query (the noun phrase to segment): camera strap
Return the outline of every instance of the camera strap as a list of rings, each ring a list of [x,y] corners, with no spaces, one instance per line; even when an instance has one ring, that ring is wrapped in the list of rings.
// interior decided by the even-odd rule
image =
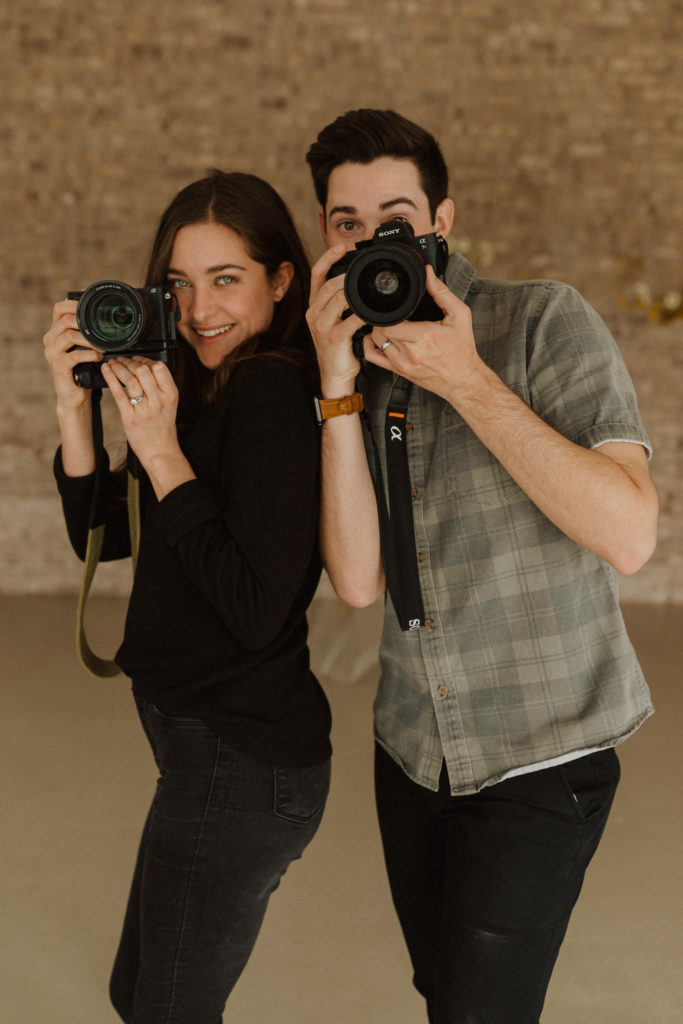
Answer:
[[[381,464],[368,413],[364,413],[364,421],[370,437],[375,467],[374,477],[379,516],[381,543],[387,585],[402,631],[418,630],[424,623],[425,616],[419,577],[414,524],[412,489],[410,481],[407,447],[407,411],[413,384],[400,376],[392,387],[385,420],[385,439],[388,503],[385,494]]]
[[[77,608],[76,643],[79,660],[88,671],[99,678],[112,678],[122,672],[114,660],[102,658],[95,654],[86,637],[84,619],[86,605],[96,568],[100,560],[106,529],[101,482],[105,465],[101,411],[101,389],[93,389],[91,393],[92,399],[92,431],[97,463],[89,516],[88,534],[82,583]],[[139,463],[133,454],[129,452],[127,502],[133,573],[135,569],[139,544],[140,522],[139,493]]]

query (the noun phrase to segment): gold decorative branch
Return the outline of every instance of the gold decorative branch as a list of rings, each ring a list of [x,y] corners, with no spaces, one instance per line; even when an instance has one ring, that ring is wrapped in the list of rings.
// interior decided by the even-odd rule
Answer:
[[[660,324],[667,324],[678,319],[683,319],[683,290],[671,290],[658,295],[653,294],[649,285],[644,282],[639,282],[632,288],[632,299],[622,301],[622,308],[637,309],[645,312],[653,323]]]

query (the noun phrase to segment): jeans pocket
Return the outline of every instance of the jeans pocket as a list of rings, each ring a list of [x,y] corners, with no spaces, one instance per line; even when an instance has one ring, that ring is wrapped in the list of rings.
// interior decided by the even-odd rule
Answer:
[[[620,777],[620,768],[618,758],[613,748],[609,748],[576,759],[559,766],[559,770],[578,816],[584,823],[601,816],[606,818],[612,803]]]
[[[148,706],[154,716],[163,723],[170,727],[204,729],[208,729],[207,723],[203,720],[195,717],[185,716],[167,712],[162,709],[157,705],[149,703]]]
[[[298,823],[306,824],[322,812],[327,798],[330,782],[331,767],[329,760],[321,764],[294,768],[274,767],[274,812],[276,816]]]

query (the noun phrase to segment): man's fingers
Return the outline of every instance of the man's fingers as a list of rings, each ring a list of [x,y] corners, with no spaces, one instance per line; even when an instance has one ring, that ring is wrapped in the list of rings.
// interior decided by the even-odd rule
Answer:
[[[320,258],[313,267],[311,273],[311,303],[312,303],[327,280],[327,276],[330,269],[341,257],[345,251],[345,246],[342,243],[326,251]]]
[[[372,333],[365,336],[363,340],[364,353],[367,360],[375,365],[390,371],[395,370],[395,365],[388,356],[394,344],[376,328]]]
[[[438,278],[432,267],[427,265],[427,290],[444,314],[444,320],[449,324],[454,322],[463,309],[469,309],[448,287],[445,283]]]

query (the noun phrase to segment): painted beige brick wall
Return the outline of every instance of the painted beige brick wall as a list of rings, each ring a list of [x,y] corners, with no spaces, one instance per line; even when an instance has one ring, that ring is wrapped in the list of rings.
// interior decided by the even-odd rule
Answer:
[[[440,139],[451,170],[458,238],[471,240],[475,264],[487,242],[494,260],[480,271],[502,277],[554,276],[573,283],[604,316],[616,337],[638,388],[642,414],[657,449],[652,468],[662,499],[661,539],[655,557],[637,576],[623,581],[623,597],[654,602],[683,600],[683,556],[680,537],[683,321],[655,327],[640,313],[622,309],[619,301],[641,278],[660,291],[681,287],[683,120],[681,112],[683,4],[677,0],[530,0],[516,5],[498,0],[388,0],[374,5],[346,0],[168,0],[143,4],[130,0],[27,0],[0,13],[0,252],[1,256],[0,331],[3,413],[0,423],[0,588],[8,593],[72,591],[79,586],[80,569],[67,544],[50,471],[55,438],[52,389],[40,346],[54,300],[107,275],[138,283],[156,217],[176,190],[212,166],[255,171],[270,180],[289,201],[313,257],[320,253],[314,204],[303,157],[318,129],[339,113],[356,106],[393,107],[431,128]],[[129,579],[127,567],[103,567],[98,589],[124,593]]]

